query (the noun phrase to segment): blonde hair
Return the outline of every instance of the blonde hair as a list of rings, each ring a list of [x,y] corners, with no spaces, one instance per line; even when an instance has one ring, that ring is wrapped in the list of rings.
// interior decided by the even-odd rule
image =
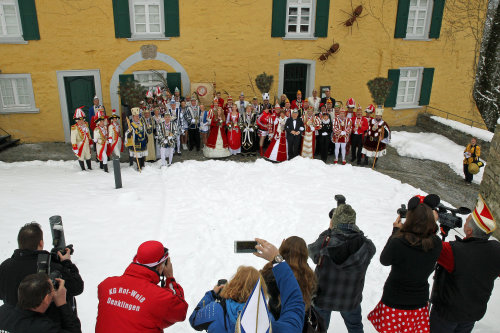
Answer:
[[[259,271],[253,267],[249,266],[239,266],[236,273],[229,282],[222,290],[220,294],[221,297],[227,299],[231,299],[239,303],[245,303],[248,299],[254,287],[258,281],[261,277]],[[265,284],[263,284],[264,289],[265,291]]]

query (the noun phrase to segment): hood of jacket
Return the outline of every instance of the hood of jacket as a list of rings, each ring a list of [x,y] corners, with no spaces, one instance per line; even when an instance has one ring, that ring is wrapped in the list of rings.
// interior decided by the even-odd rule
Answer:
[[[124,273],[124,275],[125,275],[138,278],[147,280],[154,284],[158,284],[160,280],[160,277],[158,273],[154,270],[142,265],[134,263],[131,263],[126,269]]]
[[[373,255],[369,245],[369,240],[365,238],[363,232],[354,232],[342,232],[340,233],[336,232],[332,232],[330,241],[326,249],[328,257],[333,251],[350,251],[349,248],[356,240],[362,239],[362,245],[353,252],[349,254],[345,260],[340,263],[336,263],[331,259],[331,264],[336,266],[343,271],[355,270],[359,270],[359,268],[365,266],[371,259]]]
[[[233,300],[227,298],[226,303],[226,309],[228,318],[231,325],[231,326],[235,326],[236,324],[237,319],[238,315],[243,309],[245,305],[245,303],[239,303]]]

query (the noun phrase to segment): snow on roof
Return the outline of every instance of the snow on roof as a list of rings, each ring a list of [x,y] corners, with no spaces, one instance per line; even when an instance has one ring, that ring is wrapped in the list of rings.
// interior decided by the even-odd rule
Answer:
[[[457,121],[452,120],[439,117],[435,116],[431,116],[432,119],[438,122],[460,131],[464,133],[469,134],[481,140],[491,142],[493,137],[494,133],[488,131],[480,128],[470,126]]]

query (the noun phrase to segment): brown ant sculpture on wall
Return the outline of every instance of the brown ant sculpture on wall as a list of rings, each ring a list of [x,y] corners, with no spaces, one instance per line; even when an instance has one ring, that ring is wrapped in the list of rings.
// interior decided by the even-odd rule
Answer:
[[[338,52],[340,47],[339,44],[340,43],[335,43],[333,39],[333,44],[327,49],[322,49],[326,52],[320,54],[320,55],[318,58],[318,60],[322,62],[324,64],[332,54],[334,54]]]
[[[352,9],[352,13],[348,13],[344,11],[343,12],[350,16],[349,17],[346,21],[345,21],[340,24],[345,25],[343,26],[347,27],[351,28],[351,32],[352,34],[352,27],[354,24],[354,23],[358,24],[357,21],[358,18],[361,18],[365,16],[361,16],[361,15],[363,11],[363,7],[362,5],[358,5],[356,8]],[[352,7],[352,1],[351,3],[351,9]]]

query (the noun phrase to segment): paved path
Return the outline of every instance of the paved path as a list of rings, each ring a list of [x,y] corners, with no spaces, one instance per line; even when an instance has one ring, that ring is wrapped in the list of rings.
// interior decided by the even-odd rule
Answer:
[[[458,176],[449,166],[443,163],[429,160],[422,160],[399,156],[394,148],[388,147],[387,155],[381,158],[377,164],[376,170],[429,193],[436,193],[444,200],[455,206],[462,206],[473,208],[479,189],[479,185],[466,185],[462,177]],[[0,152],[0,161],[7,162],[15,162],[37,160],[75,160],[70,144],[60,143],[38,143],[36,144],[22,144],[4,151]],[[186,160],[206,160],[201,152],[191,151],[183,151],[182,156],[174,156],[174,162]],[[247,162],[254,161],[257,157],[230,156],[228,160]],[[422,132],[422,130],[417,127],[392,128],[396,131]],[[122,154],[122,162],[128,161],[126,155]],[[332,163],[334,158],[330,155],[327,162]]]

